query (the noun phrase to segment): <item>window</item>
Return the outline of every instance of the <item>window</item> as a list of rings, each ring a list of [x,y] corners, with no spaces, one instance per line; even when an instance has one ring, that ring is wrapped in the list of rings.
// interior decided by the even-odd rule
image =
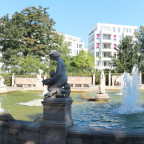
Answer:
[[[119,29],[118,27],[117,32],[120,32],[120,28]]]
[[[104,26],[104,30],[106,31],[110,31],[110,27],[106,26]]]
[[[104,52],[103,55],[105,58],[111,58],[111,53],[109,52]]]
[[[113,27],[113,32],[115,32],[115,27]]]
[[[94,41],[94,35],[92,35],[91,38],[91,42]]]
[[[79,48],[82,48],[83,45],[81,44],[79,44]]]
[[[104,28],[105,32],[107,29],[107,27],[105,25]]]
[[[99,48],[99,43],[98,44],[97,42],[96,47]]]
[[[134,33],[138,30],[136,29],[134,29],[133,32]]]
[[[120,34],[119,36],[119,40],[121,41],[122,40],[122,36]]]
[[[129,33],[131,33],[131,29],[129,29]]]
[[[68,46],[72,46],[72,42],[68,42]]]
[[[96,52],[96,57],[99,57],[99,52]]]
[[[96,61],[96,65],[99,66],[99,61]]]
[[[110,62],[108,61],[104,61],[104,66],[110,66]]]
[[[111,38],[111,35],[105,34],[103,35],[103,39],[108,40],[112,39]]]
[[[128,32],[128,28],[126,28],[126,32]]]
[[[107,43],[104,43],[103,46],[104,49],[110,49],[111,48],[111,44]]]
[[[97,33],[96,38],[99,39],[99,34],[98,35]]]

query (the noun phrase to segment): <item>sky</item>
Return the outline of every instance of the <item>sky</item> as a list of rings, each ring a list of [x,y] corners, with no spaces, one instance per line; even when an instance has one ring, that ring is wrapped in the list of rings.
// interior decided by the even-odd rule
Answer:
[[[113,24],[132,25],[140,27],[138,26],[144,25],[144,0],[0,0],[0,17],[5,16],[3,15],[9,14],[11,17],[16,11],[20,12],[24,9],[28,7],[34,6],[38,8],[40,4],[43,8],[49,7],[48,13],[49,13],[51,18],[53,18],[56,23],[54,27],[55,28],[57,32],[59,32],[67,34],[81,38],[81,40],[85,42],[85,47],[88,48],[88,36],[91,31],[92,26],[93,26],[97,23],[108,23]]]

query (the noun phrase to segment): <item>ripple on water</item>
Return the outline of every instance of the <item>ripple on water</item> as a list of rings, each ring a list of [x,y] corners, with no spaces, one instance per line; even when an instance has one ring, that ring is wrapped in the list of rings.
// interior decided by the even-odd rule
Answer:
[[[123,114],[119,112],[119,110],[122,106],[121,101],[121,96],[120,94],[116,95],[117,91],[116,93],[112,92],[112,94],[109,90],[109,94],[110,98],[108,102],[101,103],[93,102],[81,102],[78,104],[73,103],[72,110],[72,117],[74,120],[74,124],[78,126],[89,126],[105,128],[116,128],[127,129],[127,128],[131,129],[140,128],[144,128],[144,108],[143,106],[140,110],[133,114]]]

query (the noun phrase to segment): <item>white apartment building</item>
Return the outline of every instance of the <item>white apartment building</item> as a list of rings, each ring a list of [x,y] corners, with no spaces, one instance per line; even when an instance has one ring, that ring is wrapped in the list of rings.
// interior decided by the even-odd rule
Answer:
[[[136,26],[121,25],[115,24],[110,24],[98,23],[92,27],[92,30],[90,34],[89,35],[89,43],[88,45],[89,49],[93,56],[95,60],[95,69],[100,69],[98,70],[107,69],[112,69],[112,67],[110,67],[110,64],[112,60],[111,56],[115,56],[116,58],[117,54],[116,49],[122,39],[127,36],[133,38],[131,39],[136,40],[134,33],[137,31],[138,27]]]
[[[80,54],[78,53],[82,50],[87,51],[89,50],[86,48],[84,48],[84,41],[80,41],[82,40],[78,37],[73,36],[61,33],[64,35],[64,41],[68,43],[68,48],[70,51],[70,56],[76,56],[78,54]]]

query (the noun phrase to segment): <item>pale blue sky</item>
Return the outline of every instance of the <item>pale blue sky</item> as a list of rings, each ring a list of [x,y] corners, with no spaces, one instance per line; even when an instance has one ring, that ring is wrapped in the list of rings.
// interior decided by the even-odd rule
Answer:
[[[139,27],[140,25],[144,25],[144,0],[0,0],[0,17],[8,13],[8,14],[12,15],[16,11],[20,12],[22,10],[27,7],[33,6],[37,7],[40,5],[44,7],[48,7],[50,8],[48,11],[51,17],[52,18],[53,18],[56,23],[55,27],[54,27],[57,31],[58,32],[62,32],[71,35],[79,37],[85,42],[85,47],[88,47],[88,35],[91,31],[91,27],[97,23],[97,22],[102,23],[118,24],[127,25],[135,25]]]

